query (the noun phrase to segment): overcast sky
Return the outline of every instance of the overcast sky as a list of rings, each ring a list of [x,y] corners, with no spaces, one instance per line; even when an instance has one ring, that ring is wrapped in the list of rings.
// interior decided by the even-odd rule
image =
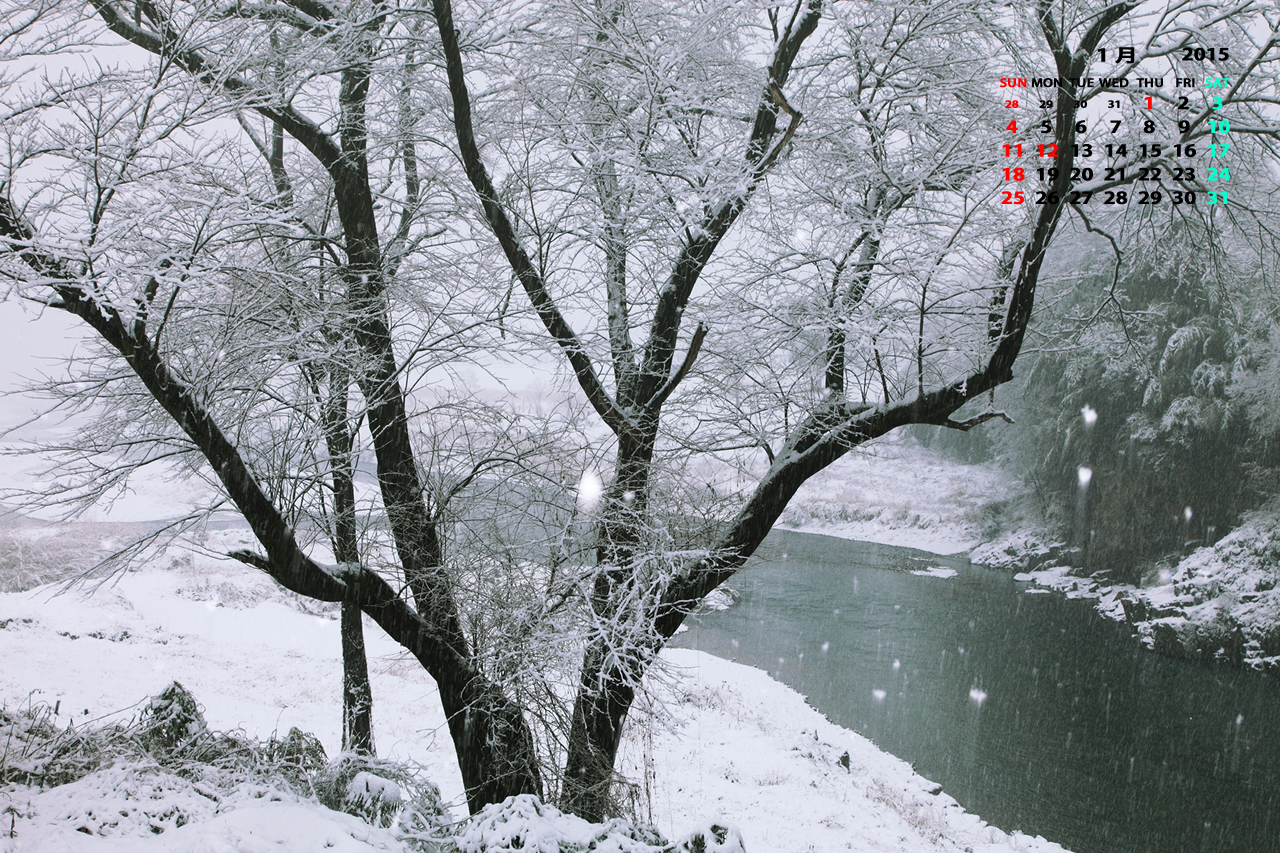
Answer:
[[[38,313],[38,306],[20,304],[16,297],[12,296],[0,303],[0,393],[0,430],[9,429],[27,419],[43,402],[33,395],[12,393],[44,374],[58,375],[57,361],[73,352],[76,342],[81,339],[79,332],[80,321],[56,310],[45,311],[43,315]]]

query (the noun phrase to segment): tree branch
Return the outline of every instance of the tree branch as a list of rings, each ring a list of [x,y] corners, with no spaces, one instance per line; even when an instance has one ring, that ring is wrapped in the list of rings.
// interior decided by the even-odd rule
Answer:
[[[1005,412],[986,412],[963,421],[956,421],[946,418],[939,421],[938,425],[962,431],[968,431],[979,425],[995,419],[1002,420],[1009,424],[1016,423]]]
[[[179,48],[179,38],[166,27],[163,35],[148,31],[120,13],[109,0],[90,0],[94,8],[112,32],[129,42],[157,56],[170,58],[204,84],[218,87],[227,93],[239,96],[254,96],[257,89],[247,81],[234,75],[223,74],[222,70],[206,61],[196,50]],[[276,106],[251,101],[249,106],[271,120],[277,122],[315,156],[329,172],[344,168],[340,149],[319,126],[290,105]]]
[[[641,362],[639,400],[643,402],[653,398],[670,371],[682,313],[698,280],[718,245],[740,214],[764,177],[776,162],[798,126],[801,116],[789,105],[782,91],[802,44],[817,28],[821,16],[822,0],[799,0],[793,18],[777,41],[744,155],[745,183],[737,191],[707,205],[699,222],[685,230],[684,238],[670,275],[660,292]],[[777,139],[777,116],[785,111],[791,119],[781,139]]]
[[[697,326],[684,359],[678,370],[653,396],[645,405],[649,411],[656,414],[665,401],[687,375],[692,367],[707,333],[707,328],[701,321]]]
[[[1096,49],[1102,38],[1113,25],[1140,4],[1126,0],[1109,7],[1101,12],[1082,38],[1076,56],[1082,56],[1086,64],[1089,58]]]
[[[857,409],[841,400],[831,400],[813,412],[787,442],[756,489],[707,556],[695,560],[670,583],[655,611],[655,627],[660,637],[670,638],[696,604],[741,567],[757,548],[800,486],[808,479],[858,445],[910,423],[931,423],[964,430],[993,419],[1010,420],[1004,413],[989,412],[958,423],[949,417],[968,401],[1013,378],[1012,369],[1024,339],[1045,254],[1060,219],[1062,205],[1045,205],[1037,218],[1009,288],[1010,298],[998,342],[984,366],[958,381],[891,403]],[[1056,138],[1068,158],[1053,188],[1064,198],[1069,179],[1070,153],[1074,137],[1074,101],[1060,97]],[[1042,0],[1036,6],[1044,35],[1061,67],[1071,68],[1075,60],[1062,35],[1057,29],[1048,3]],[[1085,38],[1095,41],[1137,4],[1124,3],[1107,8],[1104,28],[1096,21]],[[1080,63],[1088,62],[1087,52],[1074,54]]]
[[[321,0],[282,0],[285,4],[295,8],[315,20],[328,22],[337,17],[337,13],[327,4]]]
[[[521,242],[510,219],[502,206],[476,142],[469,95],[450,0],[432,0],[434,15],[441,37],[454,116],[453,122],[461,159],[467,175],[481,202],[486,220],[547,331],[561,348],[591,406],[615,434],[633,431],[634,426],[605,389],[583,344],[555,303],[541,274]]]
[[[48,278],[60,301],[52,304],[81,318],[123,357],[147,390],[201,452],[267,553],[266,557],[241,550],[229,555],[266,572],[292,592],[323,601],[342,601],[352,596],[391,636],[415,654],[435,680],[457,686],[476,675],[469,660],[454,645],[451,634],[440,631],[414,612],[381,578],[367,570],[341,580],[321,567],[301,550],[290,527],[209,412],[198,401],[200,397],[179,378],[149,341],[136,339],[117,310],[91,296],[87,288],[65,272],[60,261],[32,247],[34,232],[15,212],[8,198],[0,195],[0,251],[9,251]]]
[[[325,21],[319,20],[295,8],[266,4],[236,2],[221,13],[221,17],[254,19],[270,22],[284,23],[300,31],[315,35],[326,35],[334,30],[333,26]]]

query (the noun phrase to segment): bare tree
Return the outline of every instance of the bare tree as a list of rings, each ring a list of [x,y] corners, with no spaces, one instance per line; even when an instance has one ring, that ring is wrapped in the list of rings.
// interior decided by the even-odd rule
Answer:
[[[720,7],[694,7],[682,15],[651,4],[616,2],[539,9],[521,31],[543,33],[547,49],[518,68],[522,80],[569,76],[505,111],[523,130],[502,134],[500,183],[487,165],[478,130],[503,122],[480,111],[511,85],[481,50],[465,50],[451,0],[432,0],[444,52],[458,152],[494,237],[551,341],[556,343],[591,407],[615,437],[613,469],[596,518],[596,574],[589,606],[594,633],[583,657],[563,782],[565,807],[597,820],[607,811],[614,758],[635,690],[660,649],[702,598],[736,572],[756,549],[800,485],[853,448],[906,424],[933,424],[965,431],[1004,414],[991,410],[956,420],[957,410],[1011,379],[1026,337],[1047,252],[1071,203],[1080,105],[1103,39],[1138,3],[1037,3],[1015,26],[1029,24],[1058,85],[1046,124],[1056,157],[1040,203],[1008,213],[991,187],[994,134],[979,125],[992,114],[972,95],[910,88],[969,83],[944,66],[954,45],[969,60],[990,52],[1013,17],[982,4],[865,4],[866,20],[835,12],[835,41],[807,67],[801,58],[810,42],[830,37],[820,0],[769,9],[769,44],[753,43],[768,64],[754,72],[754,97],[742,98],[741,66],[713,35],[734,30]],[[817,393],[796,393],[814,374],[786,384],[747,376],[730,360],[773,311],[725,321],[713,348],[731,354],[698,385],[704,396],[727,377],[778,386],[775,407],[744,409],[736,447],[760,446],[770,463],[740,508],[699,552],[663,556],[651,502],[663,452],[663,412],[712,335],[697,296],[703,274],[718,282],[743,273],[769,287],[777,281],[719,248],[792,147],[804,146],[800,109],[816,112],[817,146],[796,162],[835,173],[794,175],[788,215],[810,231],[851,224],[821,258],[827,318],[820,323]],[[1188,32],[1210,32],[1223,19],[1190,2],[1156,18],[1147,55],[1169,52]],[[860,401],[848,398],[847,355],[851,328],[856,328],[863,381]],[[473,97],[466,75],[468,60],[482,67],[485,90]],[[580,334],[569,320],[585,311],[605,328]],[[873,287],[893,316],[862,310]],[[924,161],[910,168],[903,157],[910,144],[924,144]],[[842,123],[848,141],[820,135]],[[682,445],[715,447],[685,434]],[[750,299],[729,283],[738,307]],[[831,97],[809,97],[825,83]]]
[[[143,71],[46,85],[15,130],[0,219],[4,271],[30,297],[81,318],[127,364],[129,375],[203,458],[266,552],[235,554],[301,595],[356,605],[416,656],[438,684],[472,810],[515,793],[541,792],[544,776],[526,714],[534,694],[505,672],[530,639],[581,652],[571,712],[556,716],[553,684],[536,698],[565,733],[560,796],[566,808],[593,820],[609,812],[615,755],[635,693],[662,647],[699,603],[751,557],[800,485],[853,448],[912,422],[969,430],[1001,413],[956,414],[1009,379],[1026,339],[1046,254],[1070,205],[1081,89],[1100,43],[1137,3],[1036,3],[1024,19],[995,3],[861,4],[847,12],[810,0],[772,9],[617,0],[467,8],[482,23],[460,26],[450,0],[432,0],[439,45],[426,38],[424,9],[316,0],[164,8],[93,0],[93,20],[153,58]],[[514,340],[536,323],[540,342],[559,352],[608,439],[612,472],[595,507],[566,505],[564,461],[509,446],[498,433],[460,438],[466,462],[444,463],[442,431],[411,428],[413,359],[492,319]],[[1060,81],[1047,136],[1059,152],[1043,204],[1003,209],[990,172],[991,111],[985,99],[930,90],[966,81],[943,60],[956,51],[980,65],[1008,26],[1028,27]],[[451,569],[445,543],[459,496],[502,466],[553,486],[544,551],[476,558],[466,579]],[[366,424],[402,591],[343,544],[336,568],[321,566],[298,542],[292,496],[326,481],[335,518],[349,519],[356,424]],[[474,250],[469,218],[451,196],[440,210],[450,245],[432,243],[427,194],[450,184],[423,180],[429,168],[453,174],[428,126],[451,111],[452,151],[471,187],[469,207],[496,241],[510,275],[533,309],[528,322],[498,296],[489,310],[468,304],[456,323],[441,321],[466,285],[495,286],[490,276],[436,287],[443,262]],[[204,128],[254,113],[272,129],[264,149],[274,189],[247,195],[206,159]],[[714,523],[690,533],[680,527],[698,454],[764,456],[749,489],[708,514]],[[283,443],[241,441],[239,424],[275,425],[281,412],[308,412],[328,460],[273,465],[254,456]],[[315,288],[320,261],[301,271],[260,249],[263,238],[326,262],[332,289],[318,305],[282,313],[283,295]],[[219,340],[270,365],[248,396],[219,372]],[[594,566],[575,565],[573,512],[592,511]],[[90,190],[70,192],[73,181],[43,181],[49,155]],[[335,211],[336,221],[296,215],[304,182],[315,209]],[[242,317],[260,325],[257,348],[227,330]],[[467,620],[468,597],[511,613]],[[1164,50],[1185,22],[1174,15],[1151,43]],[[903,153],[908,143],[926,146],[938,159],[916,166]],[[739,411],[706,421],[715,394]],[[298,349],[300,327],[325,345]],[[528,587],[519,604],[496,593]],[[286,316],[286,335],[261,318]],[[348,381],[364,401],[352,412]],[[197,337],[176,343],[177,323]]]
[[[155,56],[141,105],[122,97],[104,115],[84,99],[67,95],[92,88],[97,97],[109,95],[109,80],[72,81],[51,97],[87,119],[82,139],[104,158],[79,157],[85,149],[63,146],[69,170],[82,167],[89,176],[90,198],[52,198],[41,228],[6,199],[1,220],[10,272],[28,292],[46,286],[45,304],[80,316],[113,349],[205,460],[266,551],[235,554],[303,596],[356,604],[419,658],[438,684],[472,808],[541,787],[532,742],[520,712],[477,667],[443,563],[439,519],[427,510],[407,416],[401,363],[392,347],[387,284],[403,254],[420,236],[413,195],[418,187],[404,146],[393,145],[406,195],[391,202],[403,213],[392,233],[390,256],[379,239],[378,185],[367,134],[370,86],[388,30],[386,9],[306,7],[171,11],[147,3],[128,13],[108,2],[95,6],[96,15],[115,35]],[[228,280],[229,255],[244,251],[264,228],[264,219],[277,225],[277,236],[332,250],[342,308],[340,328],[355,352],[351,381],[361,390],[382,501],[413,607],[366,564],[326,569],[300,548],[290,516],[271,497],[235,439],[221,426],[239,398],[225,386],[212,398],[189,376],[207,377],[210,352],[195,353],[168,346],[178,312],[201,317],[199,299]],[[184,150],[186,120],[209,120],[246,110],[256,112],[296,142],[320,167],[309,179],[320,181],[337,214],[336,233],[310,234],[279,212],[220,183],[216,169],[206,169],[206,198],[168,198],[168,213],[184,225],[214,210],[216,222],[175,230],[158,209],[142,220],[128,218],[160,176],[184,165],[201,168],[190,149]],[[309,80],[307,96],[331,100],[336,130],[330,133],[297,106]],[[340,428],[346,397],[342,381],[331,371],[322,421]],[[80,216],[90,237],[68,246],[50,245],[51,234]],[[343,430],[328,430],[332,457],[342,459]],[[338,465],[335,492],[345,506],[349,490]],[[242,272],[254,293],[254,278],[271,275],[260,268]],[[271,50],[278,30],[295,51]],[[280,340],[266,338],[257,351],[266,355]],[[124,91],[136,76],[121,72],[118,86]],[[74,123],[48,131],[76,136]],[[391,72],[401,79],[404,64],[396,61]],[[282,54],[300,61],[281,67]]]

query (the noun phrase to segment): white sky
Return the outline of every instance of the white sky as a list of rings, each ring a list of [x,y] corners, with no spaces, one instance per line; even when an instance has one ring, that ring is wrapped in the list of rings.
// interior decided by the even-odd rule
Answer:
[[[32,395],[13,393],[44,374],[57,375],[66,371],[59,371],[56,361],[71,354],[77,342],[84,338],[81,321],[57,310],[47,310],[41,316],[38,306],[21,304],[17,298],[12,297],[0,303],[0,413],[0,431],[9,429],[29,418],[33,412],[42,407],[42,400]]]

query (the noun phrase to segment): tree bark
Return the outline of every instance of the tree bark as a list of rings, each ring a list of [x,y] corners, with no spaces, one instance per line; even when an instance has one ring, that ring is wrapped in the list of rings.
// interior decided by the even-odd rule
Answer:
[[[608,639],[594,641],[585,653],[578,693],[575,699],[562,788],[562,808],[591,822],[602,822],[614,808],[611,793],[614,777],[614,766],[627,714],[634,699],[634,683],[621,668],[609,665],[611,647]],[[637,658],[636,672],[643,671]]]
[[[846,287],[840,280],[846,270],[846,266],[853,249],[837,264],[830,291],[829,306],[833,314],[827,332],[824,378],[824,388],[833,395],[843,396],[846,390],[847,348],[845,322],[849,311],[861,302],[869,286],[871,274],[879,252],[880,240],[869,231],[860,236],[854,248],[861,244],[861,252],[852,272],[851,280]],[[880,196],[876,196],[876,205],[881,204]]]
[[[362,614],[358,603],[344,600],[341,605],[341,643],[343,663],[343,750],[369,755],[376,755],[372,729],[372,695],[363,633]]]

